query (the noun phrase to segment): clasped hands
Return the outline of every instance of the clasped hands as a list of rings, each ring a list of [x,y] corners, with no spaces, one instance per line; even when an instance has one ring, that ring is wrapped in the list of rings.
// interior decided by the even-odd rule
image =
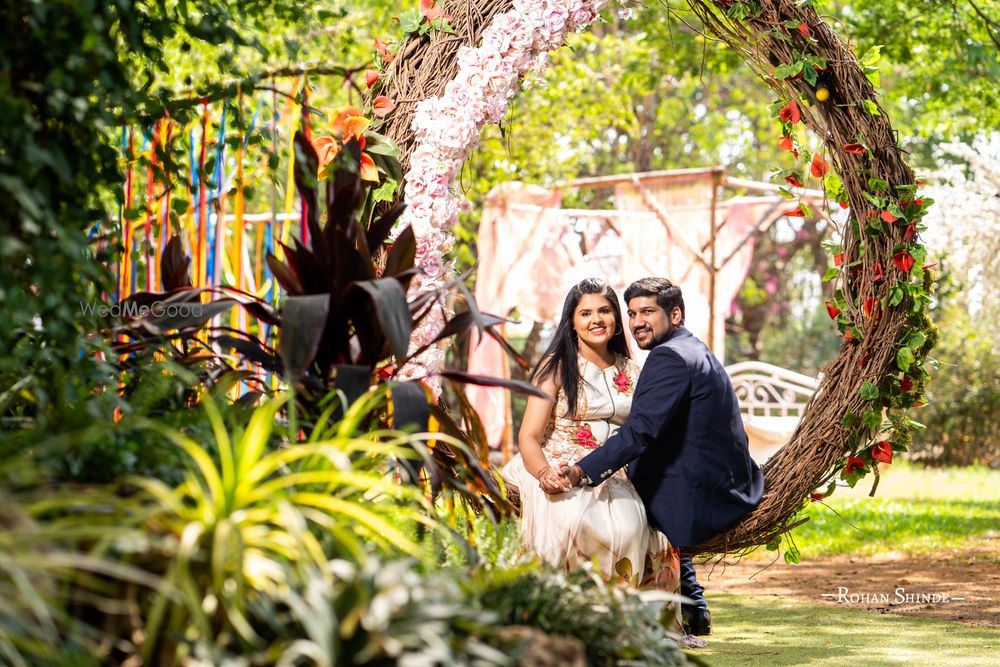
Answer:
[[[540,470],[537,476],[542,490],[548,494],[552,495],[566,492],[578,484],[582,476],[582,472],[578,466],[564,463],[557,469],[547,465]]]

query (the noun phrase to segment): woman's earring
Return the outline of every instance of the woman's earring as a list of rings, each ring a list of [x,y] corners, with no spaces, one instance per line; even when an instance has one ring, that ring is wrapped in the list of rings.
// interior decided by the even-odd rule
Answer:
[[[623,333],[623,327],[620,326],[614,333],[613,335],[618,335]]]

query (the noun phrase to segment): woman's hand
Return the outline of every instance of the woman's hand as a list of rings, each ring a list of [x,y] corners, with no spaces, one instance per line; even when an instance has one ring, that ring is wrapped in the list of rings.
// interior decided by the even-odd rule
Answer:
[[[572,488],[567,479],[563,476],[559,474],[558,470],[549,466],[545,466],[537,477],[541,487],[544,492],[551,495],[563,493]]]

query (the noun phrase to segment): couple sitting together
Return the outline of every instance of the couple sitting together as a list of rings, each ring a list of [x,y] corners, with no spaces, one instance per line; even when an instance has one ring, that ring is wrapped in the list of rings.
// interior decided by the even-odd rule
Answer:
[[[505,480],[519,489],[521,501],[521,532],[524,546],[548,563],[571,570],[595,559],[606,579],[624,579],[633,586],[682,593],[693,601],[683,609],[684,627],[676,616],[667,623],[668,629],[684,636],[682,646],[705,646],[693,635],[710,633],[710,616],[690,558],[680,559],[678,548],[696,545],[738,522],[760,502],[764,484],[760,467],[751,459],[735,393],[724,369],[706,346],[684,327],[684,304],[680,289],[663,278],[644,278],[625,289],[629,329],[640,348],[650,351],[642,370],[630,356],[617,294],[601,280],[586,279],[569,290],[555,336],[531,379],[556,400],[529,397],[519,435],[519,453],[501,470]]]

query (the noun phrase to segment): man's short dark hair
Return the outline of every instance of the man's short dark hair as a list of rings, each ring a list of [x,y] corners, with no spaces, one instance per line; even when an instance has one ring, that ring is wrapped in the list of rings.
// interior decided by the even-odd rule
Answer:
[[[669,315],[675,307],[679,307],[682,315],[680,324],[684,324],[685,308],[681,289],[666,278],[652,277],[646,277],[632,283],[624,292],[624,300],[627,305],[630,300],[636,297],[652,296],[656,298],[656,303]]]

